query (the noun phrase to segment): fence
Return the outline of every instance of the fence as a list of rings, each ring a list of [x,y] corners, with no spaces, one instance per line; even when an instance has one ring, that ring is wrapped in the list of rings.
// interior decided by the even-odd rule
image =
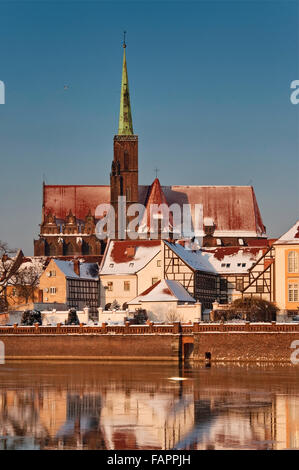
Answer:
[[[166,334],[180,334],[191,335],[195,333],[224,332],[262,332],[284,332],[288,333],[295,332],[299,332],[299,323],[289,324],[291,323],[278,323],[274,322],[268,323],[252,323],[248,322],[240,323],[204,323],[182,324],[179,321],[172,324],[154,324],[152,321],[145,325],[131,325],[128,321],[123,325],[108,325],[104,323],[100,326],[89,326],[81,324],[78,326],[67,326],[59,324],[56,326],[40,326],[37,324],[33,326],[19,326],[16,324],[13,326],[0,326],[0,335],[29,335],[36,334],[55,335],[62,334],[66,335],[75,334],[107,335],[112,334],[118,335],[129,334],[134,335],[157,334],[161,335]]]

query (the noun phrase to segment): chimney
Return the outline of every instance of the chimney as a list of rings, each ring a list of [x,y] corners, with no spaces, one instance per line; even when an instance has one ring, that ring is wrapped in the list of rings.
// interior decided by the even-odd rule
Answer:
[[[128,246],[126,250],[126,253],[127,257],[133,258],[135,255],[135,246]]]
[[[80,264],[79,260],[75,259],[73,261],[73,268],[75,273],[80,277]]]

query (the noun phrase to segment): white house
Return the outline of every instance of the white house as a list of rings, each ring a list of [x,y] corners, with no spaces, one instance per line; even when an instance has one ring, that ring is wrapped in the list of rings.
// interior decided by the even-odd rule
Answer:
[[[201,321],[201,304],[196,302],[194,298],[190,295],[180,282],[172,280],[167,280],[163,279],[152,286],[143,292],[134,299],[128,302],[129,311],[134,311],[140,308],[146,310],[150,321],[156,321],[171,322],[176,321],[186,322],[191,321]]]

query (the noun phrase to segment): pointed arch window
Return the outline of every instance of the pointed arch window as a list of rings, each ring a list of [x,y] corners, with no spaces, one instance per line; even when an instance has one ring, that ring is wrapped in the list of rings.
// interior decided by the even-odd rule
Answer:
[[[298,273],[299,271],[299,259],[298,252],[294,251],[290,251],[288,254],[288,272],[291,273]]]

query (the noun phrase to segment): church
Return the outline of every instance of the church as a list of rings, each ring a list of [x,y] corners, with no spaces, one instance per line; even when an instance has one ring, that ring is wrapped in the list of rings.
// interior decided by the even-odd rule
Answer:
[[[194,227],[195,207],[202,206],[202,247],[266,246],[266,231],[252,186],[225,186],[181,185],[163,186],[157,177],[150,185],[139,185],[138,148],[138,136],[134,134],[128,80],[126,56],[126,45],[124,41],[119,123],[118,134],[114,136],[114,151],[110,177],[110,185],[43,185],[42,206],[42,217],[38,241],[34,239],[34,255],[51,257],[88,256],[102,256],[108,240],[96,237],[96,227],[98,220],[96,210],[100,204],[110,204],[115,209],[116,221],[118,217],[118,198],[125,195],[127,207],[136,203],[144,205],[147,209],[154,205],[166,204],[170,207],[175,204],[182,208],[188,206]],[[150,226],[145,238],[151,238]],[[165,238],[161,229],[158,238]],[[118,238],[117,229],[114,238]],[[192,238],[192,233],[188,235]]]

